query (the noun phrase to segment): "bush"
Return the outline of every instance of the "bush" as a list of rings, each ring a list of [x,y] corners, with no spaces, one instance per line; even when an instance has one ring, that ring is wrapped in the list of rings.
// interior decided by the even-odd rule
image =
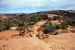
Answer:
[[[5,21],[4,24],[6,30],[10,29],[11,26],[12,28],[12,23],[9,21]]]
[[[70,24],[68,25],[75,26],[75,21],[72,21],[67,23]]]
[[[4,23],[0,22],[0,32],[4,30],[5,30],[5,28]]]
[[[24,36],[27,32],[27,28],[24,26],[19,26],[18,28],[19,34],[20,36]]]
[[[52,25],[51,21],[48,21],[47,25],[48,24],[50,27]]]
[[[56,20],[60,18],[61,16],[59,14],[58,16],[54,16],[54,20]]]
[[[44,34],[49,34],[47,33],[52,34],[53,34],[54,31],[55,33],[56,27],[52,25],[51,21],[48,21],[47,23],[42,26]]]
[[[41,17],[39,16],[33,16],[30,18],[30,22],[34,22],[34,23],[39,21],[40,19],[41,21]]]
[[[54,26],[44,25],[43,28],[43,30],[45,34],[54,32],[56,29]]]
[[[59,25],[60,29],[66,29],[68,27],[68,23],[67,22],[63,22],[65,23],[62,23]]]
[[[9,21],[11,20],[5,20],[4,22],[0,22],[0,31],[7,30],[14,25]]]

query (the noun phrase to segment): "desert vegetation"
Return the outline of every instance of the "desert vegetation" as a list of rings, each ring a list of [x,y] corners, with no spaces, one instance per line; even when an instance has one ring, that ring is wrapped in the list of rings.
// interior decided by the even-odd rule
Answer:
[[[45,34],[49,34],[47,33],[52,34],[54,35],[59,34],[56,30],[61,29],[67,29],[69,25],[70,26],[75,26],[75,22],[73,21],[71,21],[67,20],[69,21],[64,20],[64,22],[60,22],[61,19],[63,21],[62,17],[63,19],[64,17],[63,18],[62,15],[53,16],[53,19],[51,20],[50,16],[49,18],[45,15],[32,15],[29,17],[23,16],[25,15],[21,15],[17,17],[9,17],[3,21],[0,21],[0,31],[8,30],[12,27],[17,27],[17,30],[21,33],[18,35],[22,35],[22,36],[26,34],[28,30],[28,27],[33,27],[31,26],[38,22],[42,20],[46,20],[47,18],[48,22],[43,25],[42,28],[42,29]],[[58,24],[53,25],[51,21],[54,21],[54,20],[58,20],[60,24],[56,25]],[[66,19],[67,19],[67,18],[66,17]]]
[[[21,32],[21,34],[25,32],[25,30],[27,30],[27,28],[31,26],[32,27],[32,25],[34,25],[36,23],[42,20],[46,20],[46,19],[49,21],[42,26],[42,28],[45,33],[51,33],[51,34],[54,34],[52,32],[55,32],[56,30],[58,30],[58,29],[67,29],[68,28],[68,26],[75,26],[75,21],[72,21],[72,17],[74,16],[72,15],[71,20],[70,21],[68,20],[69,19],[69,14],[67,15],[67,13],[69,13],[69,12],[67,12],[65,10],[64,15],[62,11],[52,11],[57,13],[53,13],[58,15],[54,15],[53,14],[51,15],[49,13],[52,13],[52,12],[49,12],[49,13],[47,12],[48,13],[48,16],[46,14],[44,15],[43,11],[42,13],[39,12],[38,13],[36,13],[33,15],[33,14],[26,15],[26,14],[21,14],[21,15],[18,15],[16,14],[16,16],[13,15],[14,17],[10,16],[6,19],[2,21],[0,21],[0,31],[9,30],[11,27],[18,27],[17,30],[19,30]],[[57,24],[54,25],[54,24],[53,25],[51,21],[58,20],[60,24],[57,25]],[[61,22],[61,21],[64,21],[64,22]],[[58,12],[60,12],[58,13]],[[62,13],[60,14],[60,13]],[[48,17],[48,16],[50,16]],[[42,15],[41,14],[42,14]],[[71,14],[70,14],[71,15]],[[6,16],[7,17],[7,16]]]
[[[28,17],[23,16],[25,15],[22,16],[21,14],[19,18],[19,16],[17,17],[9,17],[3,21],[0,21],[0,32],[3,31],[8,30],[12,27],[17,27],[16,30],[19,31],[19,35],[23,36],[29,31],[28,28],[31,27],[36,23],[42,20],[44,20],[45,17],[40,16],[38,15],[39,16],[35,15]]]
[[[68,28],[70,26],[75,26],[75,22],[73,21],[69,21],[71,20],[65,21],[64,19],[64,22],[61,22],[59,21],[60,24],[56,25],[58,24],[53,25],[50,19],[49,21],[42,26],[42,29],[45,34],[58,35],[56,34],[64,33],[68,33],[67,27]],[[58,15],[59,16],[54,16],[54,20],[61,20],[59,19],[64,17],[62,17]],[[58,31],[56,31],[61,29],[63,31],[59,32]],[[67,18],[66,17],[66,19],[67,19]]]
[[[72,19],[75,19],[74,17],[74,13],[63,11],[51,11],[47,12],[40,12],[28,14],[7,14],[6,13],[5,18],[1,18],[0,16],[0,50],[11,50],[9,49],[14,50],[16,50],[17,47],[17,50],[31,50],[29,49],[34,50],[43,50],[47,48],[47,50],[73,50],[73,49],[75,50],[74,43],[75,45],[75,39],[74,41],[75,37],[75,33],[74,35],[75,31],[75,21]]]

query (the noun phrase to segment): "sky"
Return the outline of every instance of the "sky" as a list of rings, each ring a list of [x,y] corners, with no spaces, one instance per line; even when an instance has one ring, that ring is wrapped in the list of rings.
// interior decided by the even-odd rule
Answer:
[[[57,10],[75,10],[75,0],[0,0],[0,13],[31,13],[40,11],[44,11]]]

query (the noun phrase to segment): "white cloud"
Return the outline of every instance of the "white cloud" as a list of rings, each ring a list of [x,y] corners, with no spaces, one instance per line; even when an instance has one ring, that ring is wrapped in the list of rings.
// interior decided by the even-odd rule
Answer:
[[[48,5],[48,0],[2,0],[0,3],[0,5],[5,5],[11,7],[16,7],[29,6],[41,6]]]
[[[60,0],[2,0],[0,3],[0,5],[5,5],[3,6],[11,7],[15,8],[18,7],[31,6],[53,6],[51,7],[57,6],[61,6],[69,4],[75,4],[75,2],[74,1],[68,2],[68,0],[62,0],[64,1]]]
[[[0,11],[2,11],[3,9],[3,12],[5,7],[6,9],[5,13],[6,12],[24,12],[26,11],[27,13],[28,9],[30,9],[33,11],[37,11],[41,10],[40,11],[44,10],[48,10],[51,9],[49,10],[56,9],[74,9],[75,7],[75,0],[0,0]],[[49,8],[40,9],[40,6],[41,7],[47,7]],[[7,9],[11,9],[8,11],[7,10]],[[23,11],[20,10],[21,8],[22,10]],[[38,6],[39,8],[37,8]],[[28,8],[28,6],[29,6],[29,7]],[[17,10],[15,10],[15,9],[16,9]],[[18,9],[19,9],[19,10],[18,11]],[[24,11],[23,10],[24,8]],[[34,9],[35,9],[36,10],[34,10]],[[29,11],[30,13],[30,10]],[[14,10],[14,11],[13,11],[13,10]]]
[[[71,1],[69,0],[70,1],[66,0],[61,1],[63,0],[2,0],[0,3],[0,5],[3,5],[9,7],[17,8],[18,7],[31,6],[50,6],[54,7],[59,6],[68,5],[71,4],[69,5],[74,4],[75,4],[75,2],[73,1],[69,2]]]

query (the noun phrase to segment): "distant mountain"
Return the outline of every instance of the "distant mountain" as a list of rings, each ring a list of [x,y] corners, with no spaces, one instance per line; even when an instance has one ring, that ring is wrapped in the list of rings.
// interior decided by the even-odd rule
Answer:
[[[39,16],[50,14],[52,14],[63,15],[61,16],[72,18],[74,21],[75,19],[75,10],[53,10],[51,11],[43,11],[34,13],[26,14],[22,13],[10,14],[0,14],[0,15],[12,17],[27,17],[40,15]]]

